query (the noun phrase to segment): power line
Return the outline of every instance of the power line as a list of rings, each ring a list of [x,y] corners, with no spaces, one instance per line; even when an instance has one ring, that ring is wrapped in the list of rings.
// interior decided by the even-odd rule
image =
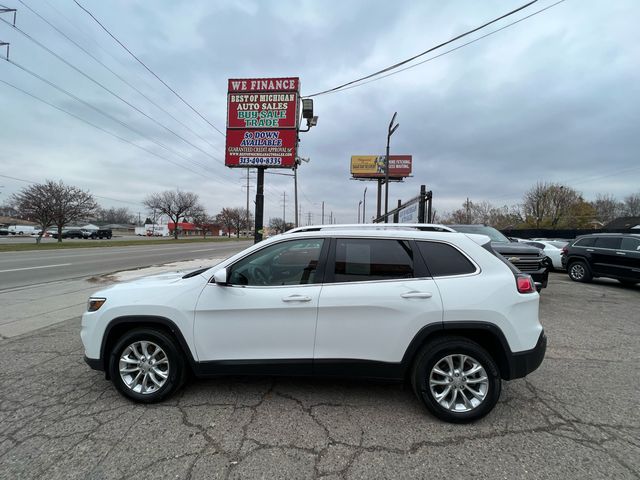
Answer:
[[[171,153],[180,157],[206,170],[209,170],[207,166],[181,153],[171,149],[162,143],[152,138],[147,136],[138,130],[108,113],[88,102],[80,98],[36,73],[17,63],[11,60],[6,61],[28,74],[47,84],[53,88],[91,109],[130,130],[139,136],[157,145]]]
[[[76,0],[74,0],[74,3],[90,16],[100,27],[124,49],[141,65],[175,95],[179,99],[202,119],[224,137],[226,135],[214,125],[180,95],[143,62],[116,37],[87,9]]]
[[[114,201],[125,203],[138,206],[144,206],[144,204],[142,203],[133,202],[99,195],[92,194],[94,197]],[[32,184],[36,184],[40,182],[32,180],[23,179],[11,176],[0,174],[0,177],[14,180],[22,182]]]
[[[218,148],[211,143],[161,106],[150,98],[147,95],[116,72],[77,42],[70,37],[61,30],[28,5],[22,0],[17,0],[26,8],[66,39],[107,70],[128,86],[134,90],[145,99],[184,127],[200,139],[213,148]]]
[[[309,98],[329,93],[334,92],[348,86],[371,78],[395,69],[412,61],[431,52],[471,34],[512,15],[524,9],[537,2],[537,0],[533,0],[526,4],[517,8],[486,23],[459,35],[453,38],[428,49],[414,56],[384,68],[376,72],[370,74],[326,90],[306,96],[305,98]]]
[[[73,113],[47,101],[15,85],[4,80],[0,79],[0,83],[2,83],[21,92],[26,95],[79,120],[103,132],[120,140],[155,156],[176,166],[187,170],[199,176],[206,178],[203,174],[184,165],[178,163],[131,141],[105,129]],[[224,183],[216,179],[208,178],[213,180],[224,185]]]
[[[13,28],[25,37],[46,51],[96,85],[121,101],[159,126],[199,151],[217,161],[217,162],[221,162],[221,160],[202,149],[152,117],[110,89],[87,74],[47,47],[30,35],[19,28],[12,25],[4,19],[0,18],[1,21]]]
[[[380,80],[416,67],[441,57],[477,42],[483,39],[508,28],[552,8],[567,0],[559,0],[559,1],[504,26],[492,31],[477,38],[441,53],[428,58],[424,60],[406,67],[390,73],[353,85],[347,87],[339,90],[340,92],[352,89]]]

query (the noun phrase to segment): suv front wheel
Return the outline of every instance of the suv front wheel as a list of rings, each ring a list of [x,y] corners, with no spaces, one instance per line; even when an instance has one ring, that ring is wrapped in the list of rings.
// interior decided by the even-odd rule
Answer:
[[[571,280],[579,282],[590,282],[592,279],[592,275],[586,263],[580,260],[577,260],[570,263],[568,267],[568,273]]]
[[[415,392],[432,414],[444,421],[458,423],[470,422],[483,417],[493,409],[499,398],[501,390],[501,379],[497,365],[488,352],[475,342],[460,337],[445,337],[433,341],[424,346],[418,354],[413,368],[412,383]]]
[[[180,388],[185,378],[185,370],[184,357],[174,340],[163,332],[153,329],[143,328],[129,331],[119,339],[111,352],[109,367],[110,375],[116,388],[124,395],[138,402],[149,403],[159,402]]]

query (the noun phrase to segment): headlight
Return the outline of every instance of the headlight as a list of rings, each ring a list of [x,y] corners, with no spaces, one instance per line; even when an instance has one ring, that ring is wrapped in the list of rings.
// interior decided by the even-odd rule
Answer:
[[[92,312],[99,310],[104,303],[106,302],[106,298],[89,298],[87,306],[87,311]]]

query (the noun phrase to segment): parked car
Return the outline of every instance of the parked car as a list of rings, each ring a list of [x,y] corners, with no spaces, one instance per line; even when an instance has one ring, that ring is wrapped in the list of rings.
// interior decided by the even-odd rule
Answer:
[[[63,229],[61,235],[62,239],[74,239],[72,238],[84,239],[89,238],[90,234],[89,230],[81,229]],[[58,238],[58,231],[56,230],[51,233],[52,238]]]
[[[8,225],[8,232],[12,235],[30,235],[37,230],[39,231],[40,229],[36,227],[28,225]]]
[[[9,235],[9,231],[7,227],[0,227],[0,236],[4,236]]]
[[[90,233],[89,238],[94,239],[98,238],[99,239],[105,238],[107,239],[111,239],[112,237],[112,230],[109,228],[101,228]]]
[[[486,415],[494,407],[500,395],[502,381],[523,377],[540,366],[546,349],[546,337],[538,318],[539,297],[531,277],[518,271],[493,250],[486,236],[412,230],[335,229],[319,227],[303,227],[261,242],[212,267],[185,273],[165,274],[111,286],[90,296],[80,332],[88,365],[107,374],[119,392],[137,402],[159,402],[180,388],[190,372],[200,377],[238,374],[344,376],[408,380],[427,409],[442,420],[465,423]]]
[[[493,249],[502,255],[513,264],[522,272],[530,274],[536,283],[536,287],[539,291],[547,286],[548,280],[548,273],[551,266],[551,262],[541,249],[511,240],[496,229],[487,225],[477,224],[475,225],[449,225],[453,230],[464,233],[484,234],[490,237]]]
[[[590,234],[577,237],[573,242],[563,248],[562,253],[562,264],[566,268],[571,279],[578,282],[589,282],[595,277],[604,277],[616,279],[626,285],[634,285],[640,282],[640,234]]]
[[[525,243],[543,250],[544,254],[550,259],[552,263],[552,267],[557,270],[563,270],[565,269],[562,264],[562,248],[569,243],[565,241],[563,241],[535,240],[537,241],[523,241]]]

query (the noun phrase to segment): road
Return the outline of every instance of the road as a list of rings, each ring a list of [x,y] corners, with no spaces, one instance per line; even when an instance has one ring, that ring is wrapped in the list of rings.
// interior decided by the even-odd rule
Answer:
[[[147,266],[201,258],[225,258],[250,245],[251,241],[229,241],[231,242],[209,243],[197,242],[172,245],[151,245],[147,244],[138,246],[70,249],[14,252],[0,252],[0,291],[16,288],[64,280],[79,279],[129,269],[133,269]]]

